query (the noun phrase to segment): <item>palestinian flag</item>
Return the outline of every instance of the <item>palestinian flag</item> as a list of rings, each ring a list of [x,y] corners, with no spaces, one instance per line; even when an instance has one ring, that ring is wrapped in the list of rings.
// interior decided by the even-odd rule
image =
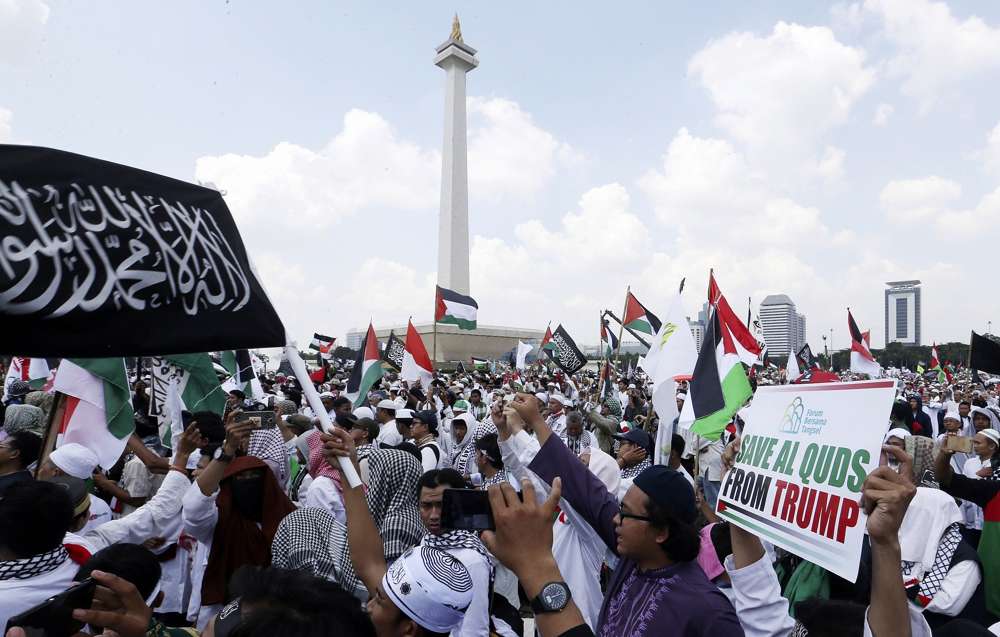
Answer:
[[[315,332],[313,338],[310,344],[310,348],[319,352],[323,359],[328,360],[332,357],[332,353],[334,346],[335,338],[316,333]]]
[[[714,278],[714,272],[710,272],[710,276],[708,292],[708,301],[715,309],[719,316],[720,325],[726,329],[733,339],[733,343],[740,360],[748,366],[758,364],[761,352],[765,349],[763,342],[759,341],[733,310],[726,299]]]
[[[932,344],[931,357],[928,367],[930,372],[936,372],[937,376],[938,382],[946,382],[947,378],[945,373],[941,366],[936,347],[936,343]]]
[[[656,334],[659,330],[661,326],[661,321],[643,306],[630,291],[627,291],[626,306],[623,321],[624,326],[629,329],[651,335]]]
[[[472,297],[462,295],[456,292],[437,286],[436,295],[435,322],[457,325],[460,329],[471,330],[476,330],[478,305]]]
[[[222,385],[226,392],[238,389],[248,396],[255,396],[263,393],[262,387],[258,393],[255,388],[261,386],[254,370],[250,355],[247,349],[241,350],[229,350],[221,352],[220,363],[230,374],[230,378]]]
[[[5,395],[10,383],[17,379],[26,382],[32,390],[43,390],[48,381],[50,373],[46,359],[42,358],[13,357],[7,372],[3,388],[3,395]]]
[[[618,339],[611,330],[607,319],[602,317],[601,322],[600,333],[603,351],[605,357],[610,357],[614,351],[618,349],[619,344]]]
[[[541,342],[540,347],[540,351],[552,351],[556,350],[556,343],[551,342],[553,336],[550,325],[548,325],[544,336]]]
[[[57,444],[78,443],[91,450],[97,455],[101,467],[108,470],[118,461],[134,428],[134,414],[124,358],[99,358],[95,359],[63,359],[59,366],[54,383],[54,390],[65,394],[65,406],[59,426]]]
[[[370,323],[367,333],[357,355],[353,369],[347,383],[345,393],[352,401],[355,408],[363,405],[371,388],[383,377],[383,370],[376,335],[373,327]]]
[[[410,382],[419,381],[422,387],[429,388],[433,377],[433,364],[421,337],[410,319],[408,324],[402,363],[401,368],[401,378],[405,381]]]
[[[164,357],[165,360],[183,371],[179,385],[180,397],[186,410],[191,412],[202,411],[211,411],[218,414],[223,415],[227,398],[227,393],[220,384],[210,356],[205,353],[168,356]]]
[[[715,440],[732,420],[733,416],[752,397],[752,390],[736,349],[734,338],[717,311],[713,311],[707,326],[704,343],[699,353],[689,385],[689,392],[678,421],[679,425],[698,435]]]
[[[849,309],[848,310],[848,327],[852,342],[850,358],[850,372],[867,374],[872,378],[882,377],[882,368],[875,360],[870,350],[870,331],[862,332],[858,327]]]

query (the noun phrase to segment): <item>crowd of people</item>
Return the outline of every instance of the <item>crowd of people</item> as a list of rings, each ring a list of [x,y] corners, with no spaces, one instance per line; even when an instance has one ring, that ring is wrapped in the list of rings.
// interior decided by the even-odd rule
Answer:
[[[92,604],[70,610],[82,634],[244,636],[306,635],[613,636],[972,635],[1000,634],[1000,414],[995,384],[975,384],[966,370],[947,380],[894,369],[899,397],[885,421],[857,424],[884,430],[886,463],[869,474],[862,490],[867,532],[858,582],[848,582],[715,516],[720,484],[738,452],[743,423],[739,413],[718,439],[702,438],[657,417],[643,373],[616,376],[611,386],[592,370],[570,375],[537,363],[527,369],[440,373],[424,388],[387,373],[359,405],[343,394],[349,370],[341,368],[316,387],[333,428],[325,432],[294,377],[264,374],[257,395],[231,391],[224,412],[183,412],[184,432],[165,445],[142,375],[133,379],[134,432],[118,464],[104,471],[94,451],[76,442],[45,449],[54,396],[16,380],[5,388],[0,446],[0,625],[82,582],[96,582]],[[445,506],[449,489],[486,491],[494,527],[481,532],[453,526]],[[758,369],[752,377],[758,385],[785,382],[778,370]],[[354,466],[363,484],[353,487],[341,469],[344,458]],[[274,412],[273,428],[242,416],[250,412]],[[10,625],[7,636],[28,635],[25,627]],[[676,395],[678,409],[687,398],[681,382]],[[971,451],[953,442],[972,438]],[[654,441],[669,441],[658,455]]]

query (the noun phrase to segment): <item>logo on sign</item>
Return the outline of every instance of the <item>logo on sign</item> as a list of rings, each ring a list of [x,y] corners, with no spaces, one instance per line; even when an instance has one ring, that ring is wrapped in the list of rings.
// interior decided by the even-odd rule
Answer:
[[[781,432],[794,434],[799,433],[801,429],[805,408],[801,397],[796,397],[785,409],[779,428]]]
[[[795,434],[802,433],[813,435],[819,434],[827,423],[824,411],[819,409],[807,409],[801,397],[796,397],[786,408],[779,426],[779,430],[785,433]]]

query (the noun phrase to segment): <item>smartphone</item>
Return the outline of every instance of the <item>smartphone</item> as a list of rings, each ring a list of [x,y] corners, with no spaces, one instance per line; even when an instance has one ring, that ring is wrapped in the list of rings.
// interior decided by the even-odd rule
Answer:
[[[496,529],[488,497],[488,493],[482,490],[460,489],[445,489],[443,493],[441,525],[447,529],[456,529],[474,531]]]
[[[97,582],[91,578],[87,578],[36,606],[8,620],[5,631],[15,627],[23,628],[28,637],[70,637],[83,629],[83,623],[72,618],[72,610],[91,607]]]
[[[276,427],[276,416],[274,411],[245,411],[238,414],[235,418],[235,422],[242,422],[249,421],[252,425],[252,429],[266,429]]]
[[[951,451],[966,453],[973,453],[973,442],[972,438],[961,436],[953,436],[949,435],[945,437],[944,448]]]

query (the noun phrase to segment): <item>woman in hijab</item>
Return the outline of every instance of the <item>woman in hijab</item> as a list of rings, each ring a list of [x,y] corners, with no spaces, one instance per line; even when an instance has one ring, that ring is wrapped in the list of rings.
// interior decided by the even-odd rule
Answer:
[[[39,407],[24,404],[8,405],[4,415],[4,430],[9,434],[22,430],[27,430],[38,435],[43,435],[45,426],[44,413]]]
[[[449,459],[448,466],[466,477],[476,472],[474,457],[475,448],[473,442],[475,429],[478,424],[470,414],[465,413],[456,417],[451,424],[452,445],[449,450]]]
[[[302,497],[302,506],[323,509],[332,514],[334,518],[342,524],[346,524],[346,513],[343,500],[343,490],[340,473],[327,463],[322,451],[323,447],[319,431],[313,431],[308,434],[306,441],[308,453],[308,461],[307,465],[308,473],[312,480],[308,489]]]
[[[210,618],[218,612],[227,597],[226,587],[231,575],[242,565],[268,566],[271,562],[271,545],[281,520],[296,509],[283,491],[270,467],[260,459],[250,456],[231,458],[228,454],[238,448],[227,438],[222,455],[209,463],[199,476],[197,487],[193,487],[184,495],[183,516],[186,532],[204,545],[204,551],[199,551],[206,561],[194,564],[193,583],[200,599],[195,606],[201,605],[197,625],[204,628]]]
[[[382,540],[385,558],[390,564],[408,549],[418,544],[425,531],[419,516],[417,489],[422,470],[422,464],[410,453],[393,449],[373,449],[369,455],[370,481],[366,501]],[[356,574],[352,564],[346,526],[335,519],[327,510],[305,508],[292,513],[282,522],[274,539],[272,550],[274,566],[306,570],[318,576],[338,582],[348,591],[364,602],[369,593]]]

